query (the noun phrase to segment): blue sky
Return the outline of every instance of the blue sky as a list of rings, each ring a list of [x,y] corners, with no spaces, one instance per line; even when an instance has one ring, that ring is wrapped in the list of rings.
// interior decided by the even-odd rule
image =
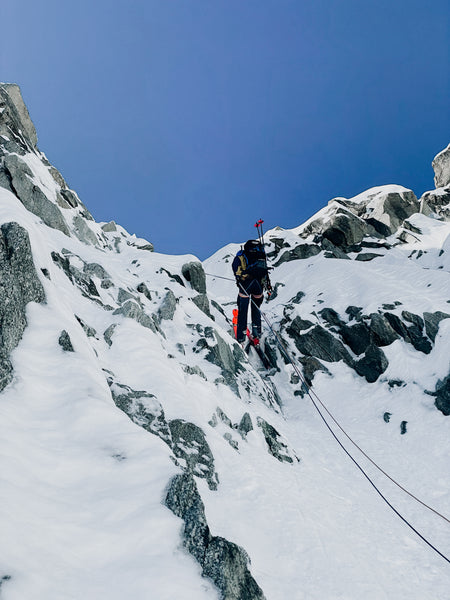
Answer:
[[[228,242],[241,242],[254,235],[254,221],[263,217],[267,228],[278,225],[289,229],[299,225],[336,196],[350,197],[374,185],[396,183],[411,188],[418,195],[434,187],[431,159],[450,142],[450,6],[448,1],[364,0],[80,0],[68,3],[54,0],[1,0],[0,81],[19,83],[38,132],[39,146],[77,192],[98,221],[116,220],[130,232],[154,242],[156,250],[167,253],[194,253],[203,259]]]

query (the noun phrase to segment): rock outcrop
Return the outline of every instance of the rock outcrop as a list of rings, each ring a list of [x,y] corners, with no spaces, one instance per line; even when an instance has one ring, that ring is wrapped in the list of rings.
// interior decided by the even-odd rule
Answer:
[[[15,222],[1,224],[0,231],[0,392],[12,381],[12,373],[13,369],[10,360],[10,354],[18,344],[21,339],[27,324],[26,307],[29,302],[43,303],[45,299],[44,289],[37,274],[33,260],[28,232]]]
[[[35,128],[21,94],[19,86],[15,84],[2,84],[0,86],[0,136],[3,136],[3,147],[9,152],[15,152],[22,154],[36,148],[37,140],[37,136]]]
[[[211,579],[220,591],[222,600],[264,600],[265,596],[248,569],[249,559],[245,551],[239,546],[221,537],[212,535],[206,520],[204,507],[194,479],[190,474],[182,474],[174,477],[170,483],[165,499],[165,504],[173,513],[184,521],[183,538],[184,545],[201,566],[203,575]]]
[[[435,173],[435,177],[434,179],[436,188],[440,188],[445,187],[450,185],[450,143],[445,150],[440,152],[433,160],[432,165]]]

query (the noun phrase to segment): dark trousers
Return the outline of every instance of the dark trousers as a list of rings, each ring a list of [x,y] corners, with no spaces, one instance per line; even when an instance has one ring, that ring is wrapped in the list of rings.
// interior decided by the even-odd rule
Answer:
[[[250,297],[252,300],[251,306],[252,334],[255,337],[260,337],[261,333],[261,314],[259,308],[263,301],[263,290],[261,282],[257,280],[251,280],[241,284],[243,288],[239,287],[239,293],[237,301],[238,309],[238,318],[236,334],[236,339],[240,341],[244,340],[246,336],[248,307],[250,302]]]

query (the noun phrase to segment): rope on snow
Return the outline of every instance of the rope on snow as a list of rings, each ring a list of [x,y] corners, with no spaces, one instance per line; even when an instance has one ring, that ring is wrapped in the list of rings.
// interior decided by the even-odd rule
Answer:
[[[369,476],[364,469],[345,447],[331,427],[318,405],[318,402],[324,410],[340,430],[356,449],[377,469],[399,488],[404,492],[423,506],[428,509],[448,523],[450,523],[449,519],[411,493],[384,470],[356,443],[340,424],[326,406],[308,384],[298,366],[292,358],[285,345],[278,334],[274,331],[273,326],[267,316],[254,301],[250,298],[260,313],[282,352],[295,371],[307,393],[314,407],[320,416],[325,425],[335,440],[383,500],[393,511],[416,535],[445,560],[450,564],[450,559],[441,552],[414,527],[389,501],[380,490]],[[235,282],[232,278],[206,273],[209,276]],[[246,293],[244,288],[239,284],[242,290]]]

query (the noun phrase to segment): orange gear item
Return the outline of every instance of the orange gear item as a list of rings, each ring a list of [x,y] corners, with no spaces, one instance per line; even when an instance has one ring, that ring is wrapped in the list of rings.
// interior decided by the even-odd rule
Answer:
[[[238,314],[238,309],[236,308],[234,309],[233,310],[233,317],[232,322],[234,331],[235,339],[237,336],[237,332]]]

